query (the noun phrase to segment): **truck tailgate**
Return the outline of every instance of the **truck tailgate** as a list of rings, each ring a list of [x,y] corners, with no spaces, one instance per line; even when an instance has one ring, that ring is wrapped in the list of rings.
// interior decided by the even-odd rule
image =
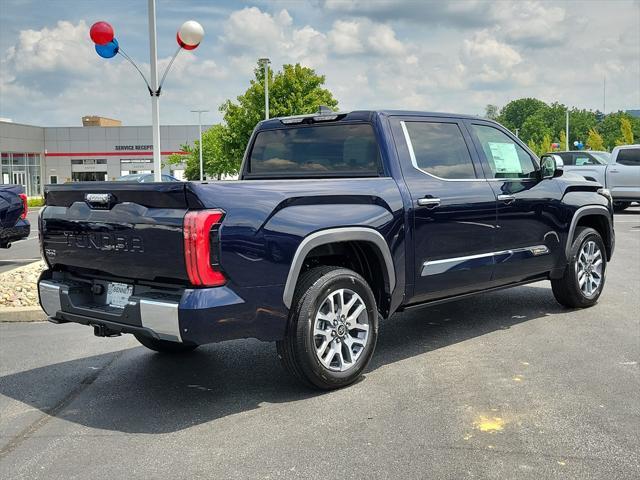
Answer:
[[[199,208],[199,201],[189,191],[186,183],[138,184],[101,183],[71,184],[46,187],[46,206],[41,215],[41,229],[43,252],[52,268],[87,274],[98,273],[103,275],[135,280],[170,283],[189,283],[184,255],[183,220],[189,207]]]

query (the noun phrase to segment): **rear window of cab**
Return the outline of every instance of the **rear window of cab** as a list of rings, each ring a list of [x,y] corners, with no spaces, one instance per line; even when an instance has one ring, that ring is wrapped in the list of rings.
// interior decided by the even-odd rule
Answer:
[[[378,176],[381,171],[380,155],[373,127],[365,122],[356,124],[322,125],[304,126],[262,131],[257,134],[248,158],[246,173],[248,178],[267,177],[291,177],[300,178],[325,177]]]

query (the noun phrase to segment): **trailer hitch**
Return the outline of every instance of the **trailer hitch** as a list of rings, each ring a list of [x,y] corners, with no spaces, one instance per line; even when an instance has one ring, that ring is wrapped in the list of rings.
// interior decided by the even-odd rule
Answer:
[[[98,337],[114,337],[121,336],[121,332],[116,331],[108,328],[104,325],[100,324],[90,324],[94,330],[94,335]]]

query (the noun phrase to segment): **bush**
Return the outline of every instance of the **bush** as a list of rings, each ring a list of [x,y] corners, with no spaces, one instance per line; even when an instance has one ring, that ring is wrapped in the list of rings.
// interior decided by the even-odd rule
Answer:
[[[28,207],[39,207],[44,206],[44,198],[40,197],[31,197],[29,198],[28,199]]]

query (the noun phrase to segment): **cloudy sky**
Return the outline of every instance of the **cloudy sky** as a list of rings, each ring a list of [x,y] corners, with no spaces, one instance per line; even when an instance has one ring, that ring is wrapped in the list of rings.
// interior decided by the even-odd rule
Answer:
[[[307,1],[259,0],[248,3],[239,1],[157,0],[159,62],[164,67],[176,48],[175,31],[184,20],[197,19],[207,31],[202,45],[192,53],[181,53],[164,87],[161,103],[161,121],[165,124],[195,123],[194,108],[208,108],[207,122],[220,121],[218,107],[226,98],[234,98],[246,89],[257,58],[268,55],[277,69],[284,63],[299,62],[326,76],[328,86],[336,95],[341,109],[397,108],[481,114],[487,102],[502,105],[514,98],[531,96],[589,109],[603,108],[603,80],[606,75],[606,111],[640,108],[640,0],[535,1],[507,1],[311,0]],[[126,124],[149,124],[150,104],[146,88],[131,66],[119,57],[106,61],[97,56],[87,33],[92,22],[105,19],[114,25],[119,43],[148,72],[148,34],[146,0],[0,0],[0,116],[17,122],[44,125],[79,125],[83,115],[96,114],[121,119]]]

